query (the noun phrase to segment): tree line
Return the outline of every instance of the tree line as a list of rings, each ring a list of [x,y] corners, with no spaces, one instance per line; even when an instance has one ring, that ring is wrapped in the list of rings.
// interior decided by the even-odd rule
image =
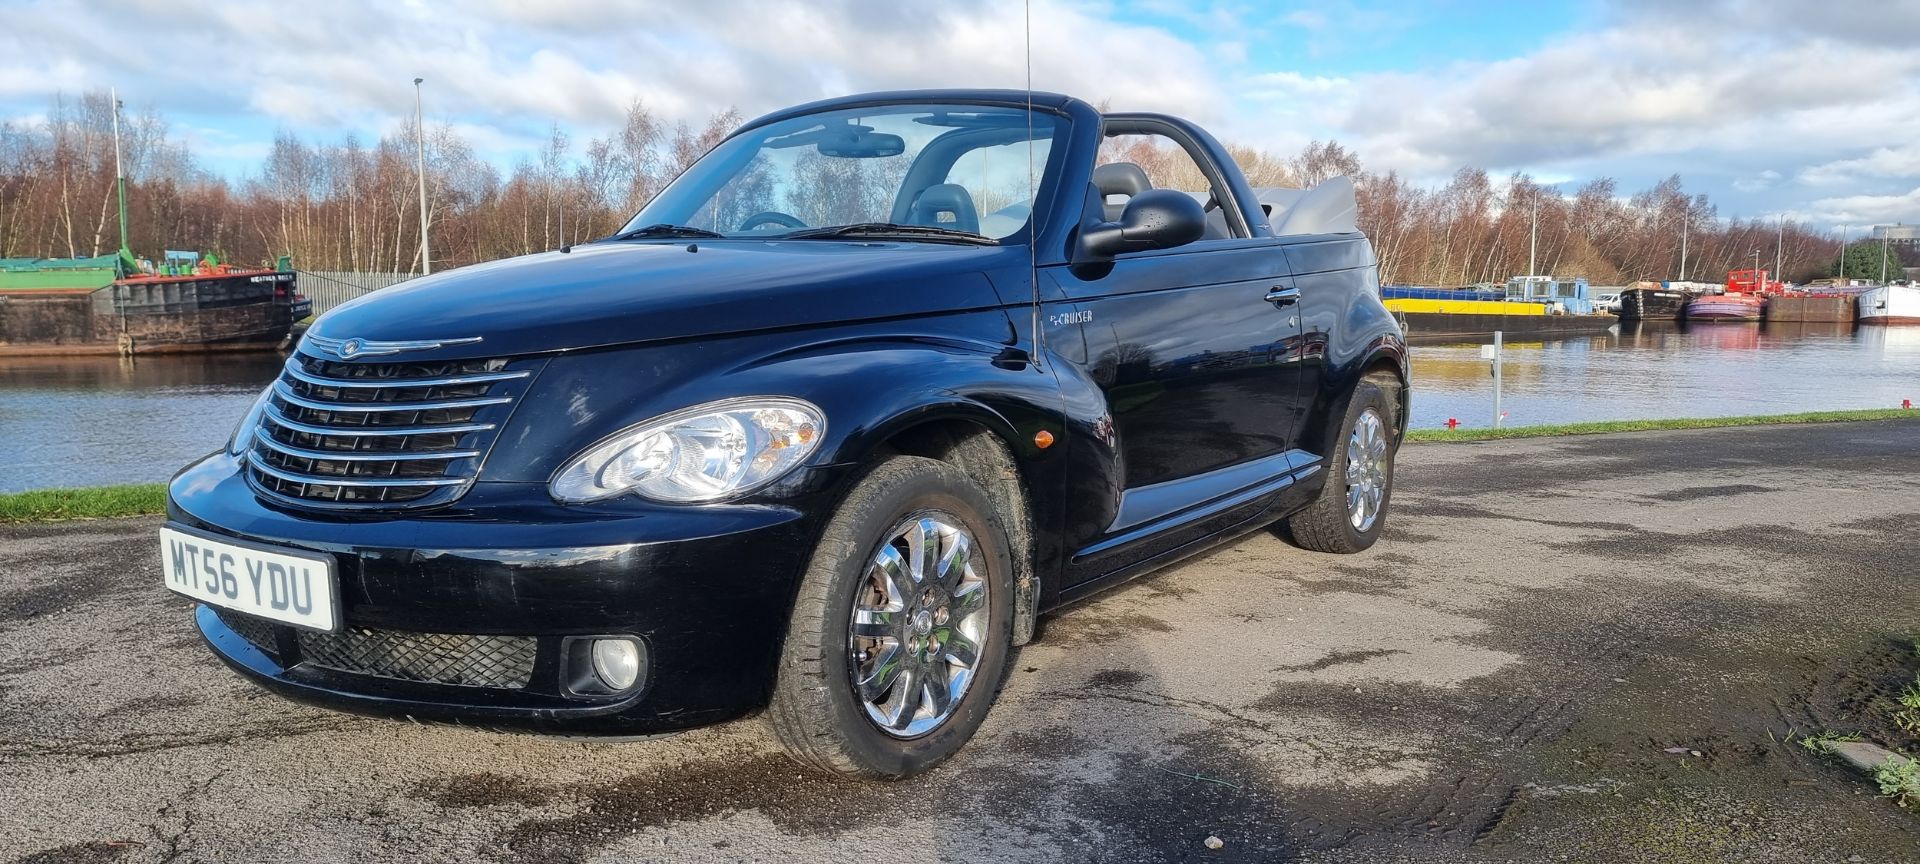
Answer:
[[[1421,186],[1392,171],[1372,172],[1344,145],[1327,140],[1290,156],[1238,145],[1229,148],[1255,186],[1301,186],[1343,173],[1357,181],[1361,226],[1374,241],[1386,282],[1446,286],[1501,281],[1530,270],[1611,285],[1644,279],[1722,280],[1729,269],[1773,265],[1778,244],[1784,276],[1796,282],[1833,274],[1841,259],[1840,239],[1802,225],[1762,219],[1722,219],[1708,196],[1686,192],[1678,175],[1626,194],[1609,178],[1590,179],[1569,194],[1518,172],[1499,183],[1483,169],[1463,167],[1441,186]],[[417,272],[421,264],[414,124],[367,143],[353,136],[322,143],[281,131],[256,172],[236,181],[207,171],[157,111],[121,114],[121,159],[129,184],[130,247],[152,257],[164,249],[192,249],[251,264],[288,254],[304,269]],[[735,111],[718,112],[699,125],[670,124],[636,101],[613,132],[581,142],[554,124],[542,146],[505,171],[476,155],[470,143],[447,125],[425,129],[432,265],[440,269],[544,250],[609,234],[743,119]],[[76,98],[56,97],[43,121],[0,123],[0,257],[70,257],[109,254],[117,247],[111,98],[91,91]],[[1134,145],[1127,157],[1146,162],[1173,156]]]

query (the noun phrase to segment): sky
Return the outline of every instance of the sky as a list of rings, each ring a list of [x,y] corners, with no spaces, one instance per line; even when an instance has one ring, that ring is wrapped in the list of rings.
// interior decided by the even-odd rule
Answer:
[[[1485,168],[1500,178],[1518,170],[1569,190],[1593,176],[1613,176],[1629,192],[1678,172],[1690,191],[1709,193],[1725,217],[1784,217],[1828,228],[1920,219],[1920,0],[1619,0],[1280,2],[1241,0],[1031,0],[702,0],[627,3],[616,0],[316,0],[273,2],[177,0],[0,0],[0,121],[43,118],[54,96],[116,86],[129,108],[161,111],[207,169],[238,179],[257,169],[277,130],[328,142],[353,134],[365,143],[397,127],[414,107],[413,77],[423,77],[427,122],[449,125],[502,168],[533,155],[554,122],[570,130],[576,147],[613,129],[635,98],[669,120],[696,123],[730,107],[749,116],[812,99],[880,89],[1026,85],[1029,16],[1033,86],[1126,110],[1168,111],[1201,122],[1223,139],[1291,155],[1312,139],[1339,139],[1373,171],[1395,170],[1417,183],[1438,185],[1462,165]]]

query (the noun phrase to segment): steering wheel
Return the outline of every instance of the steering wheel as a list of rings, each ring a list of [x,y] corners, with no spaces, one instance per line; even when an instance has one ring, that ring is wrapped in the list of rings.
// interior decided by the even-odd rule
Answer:
[[[809,227],[805,223],[793,216],[779,211],[763,211],[746,218],[737,230],[751,230],[760,226],[769,224],[796,229]]]

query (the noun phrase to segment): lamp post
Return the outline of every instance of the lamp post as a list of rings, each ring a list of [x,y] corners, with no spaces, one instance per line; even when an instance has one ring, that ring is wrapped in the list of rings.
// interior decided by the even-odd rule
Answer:
[[[109,90],[113,109],[112,125],[114,149],[115,185],[118,202],[118,216],[120,243],[120,257],[124,260],[131,260],[132,256],[128,245],[128,215],[126,199],[126,181],[122,164],[120,129],[120,116],[123,104],[117,97],[117,87]]]
[[[1772,276],[1774,280],[1785,282],[1779,278],[1782,274],[1784,264],[1783,260],[1784,240],[1784,214],[1778,218],[1776,238],[1776,254],[1775,267]]]
[[[1843,225],[1839,251],[1836,276],[1840,280],[1837,284],[1843,286],[1851,284],[1846,277],[1844,261],[1847,235],[1849,226]]]
[[[423,78],[417,77],[412,80],[416,87],[416,130],[421,256],[422,274],[427,275],[431,273],[431,258],[429,236],[429,223],[424,155],[423,99],[421,93]]]

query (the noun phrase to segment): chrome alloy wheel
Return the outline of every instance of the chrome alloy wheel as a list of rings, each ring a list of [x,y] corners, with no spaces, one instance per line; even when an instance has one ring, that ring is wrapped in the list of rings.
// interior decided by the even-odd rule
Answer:
[[[869,719],[884,732],[898,738],[918,738],[943,725],[971,686],[989,621],[984,557],[957,518],[933,510],[913,515],[894,527],[869,565],[852,610],[848,644],[850,682]]]
[[[1379,517],[1387,486],[1387,434],[1379,413],[1370,406],[1357,418],[1347,444],[1346,456],[1347,510],[1350,524],[1358,533],[1370,530]]]

